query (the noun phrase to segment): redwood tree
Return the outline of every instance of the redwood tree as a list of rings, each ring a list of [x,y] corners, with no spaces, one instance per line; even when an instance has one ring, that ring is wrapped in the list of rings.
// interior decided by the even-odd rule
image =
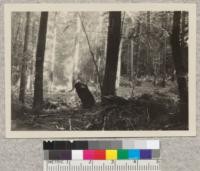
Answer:
[[[107,44],[106,63],[105,72],[104,77],[102,91],[102,96],[110,95],[114,95],[116,94],[115,89],[116,76],[117,72],[118,57],[120,40],[121,21],[121,12],[117,11],[113,11],[115,12],[109,12],[109,20],[108,35]]]
[[[188,54],[184,54],[184,47],[181,42],[182,41],[181,38],[181,11],[176,11],[174,12],[173,21],[173,26],[171,38],[172,49],[173,57],[176,73],[177,80],[179,92],[180,100],[180,107],[181,117],[180,119],[186,122],[188,122],[188,88],[187,77],[188,73],[187,68],[188,63],[186,61],[188,57]],[[187,58],[184,57],[187,56]]]
[[[48,16],[48,12],[41,12],[40,24],[39,28],[39,32],[37,46],[36,55],[35,72],[35,76],[34,91],[33,108],[36,112],[38,112],[42,109],[43,99],[43,72],[44,58],[45,52],[46,38],[47,28]]]

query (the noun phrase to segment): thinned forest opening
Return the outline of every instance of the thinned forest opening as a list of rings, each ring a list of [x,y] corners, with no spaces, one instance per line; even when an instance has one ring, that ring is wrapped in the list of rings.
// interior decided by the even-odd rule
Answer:
[[[188,130],[188,11],[160,11],[156,12],[148,11],[132,12],[122,11],[103,12],[13,12],[12,16],[11,65],[12,87],[12,130],[125,130]]]

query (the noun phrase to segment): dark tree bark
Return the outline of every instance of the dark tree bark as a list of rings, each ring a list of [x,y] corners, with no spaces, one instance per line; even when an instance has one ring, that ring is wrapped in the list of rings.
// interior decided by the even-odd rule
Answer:
[[[23,104],[24,102],[25,95],[26,85],[26,78],[27,62],[27,54],[29,39],[29,35],[30,19],[30,12],[27,12],[26,15],[26,22],[25,33],[24,42],[23,55],[21,69],[21,73],[20,86],[19,99]]]
[[[184,11],[182,13],[181,19],[182,17],[181,26],[181,41],[182,53],[184,60],[184,65],[187,72],[188,72],[188,47],[187,43],[188,37],[188,12]]]
[[[41,12],[41,14],[39,30],[38,40],[36,54],[35,74],[34,91],[33,108],[35,112],[39,112],[42,108],[43,102],[43,73],[44,57],[45,53],[46,37],[47,28],[48,16],[48,12]]]
[[[102,93],[103,96],[110,95],[114,95],[116,94],[115,89],[116,76],[117,70],[118,58],[120,39],[121,21],[121,12],[109,12],[109,22],[107,46],[106,63],[104,78],[103,82]]]
[[[87,85],[80,82],[79,82],[75,83],[75,85],[76,91],[78,95],[81,100],[83,108],[92,108],[90,107],[94,106],[95,102],[95,100]]]
[[[183,48],[181,45],[180,37],[181,37],[180,29],[181,25],[181,13],[180,11],[176,11],[174,12],[173,21],[173,27],[171,39],[172,49],[173,57],[176,73],[177,80],[179,92],[180,100],[180,111],[181,117],[179,118],[183,121],[188,122],[188,93],[187,72],[187,67],[185,66],[186,62],[185,63],[186,58],[184,58],[183,52]],[[188,58],[188,55],[187,56]]]

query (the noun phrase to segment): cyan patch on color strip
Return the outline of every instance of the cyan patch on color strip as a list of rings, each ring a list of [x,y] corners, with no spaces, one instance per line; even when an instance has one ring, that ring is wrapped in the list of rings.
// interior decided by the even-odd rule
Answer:
[[[140,159],[140,150],[135,149],[133,150],[128,150],[128,158],[131,159]]]

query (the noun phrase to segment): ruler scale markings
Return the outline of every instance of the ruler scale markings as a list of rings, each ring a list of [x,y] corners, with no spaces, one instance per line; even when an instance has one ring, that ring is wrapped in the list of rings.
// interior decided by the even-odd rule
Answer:
[[[84,161],[76,161],[78,160],[74,161],[61,162],[57,161],[55,162],[50,161],[48,165],[47,164],[48,171],[89,171],[119,171],[124,170],[129,171],[158,171],[159,169],[159,161],[158,163],[155,159],[153,162],[149,160],[150,161],[144,160],[137,160],[135,163],[132,161],[125,160],[121,161],[87,161],[87,163],[84,163]],[[104,170],[103,167],[102,167],[104,164]]]

